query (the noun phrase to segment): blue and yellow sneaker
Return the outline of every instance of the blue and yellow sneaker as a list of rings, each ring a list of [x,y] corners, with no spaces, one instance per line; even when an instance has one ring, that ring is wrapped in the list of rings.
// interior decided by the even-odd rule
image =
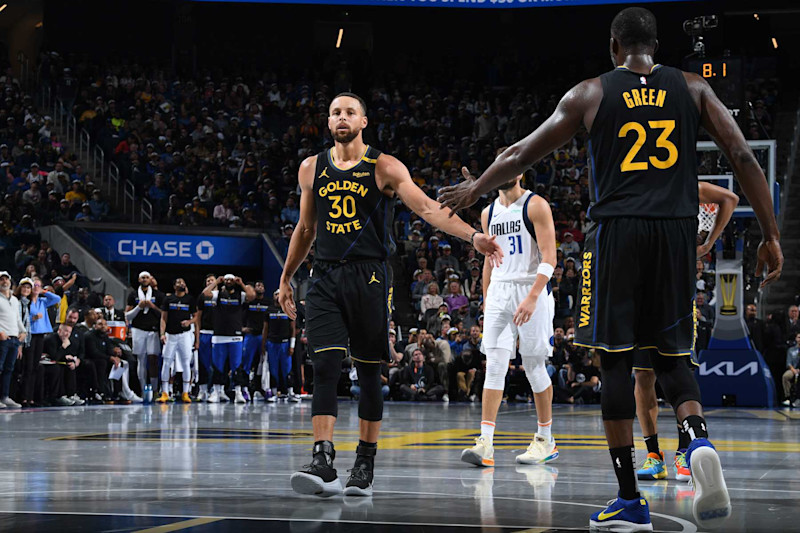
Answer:
[[[653,453],[649,453],[642,467],[637,472],[637,476],[639,480],[655,480],[667,478],[667,471],[664,459],[663,451],[658,454]]]
[[[619,497],[608,503],[607,508],[592,515],[590,521],[590,531],[636,532],[643,531],[653,531],[649,510],[649,506],[646,500],[642,497],[631,500],[625,500]]]
[[[692,482],[695,492],[693,503],[693,515],[698,526],[704,529],[717,529],[731,516],[731,503],[722,471],[720,459],[713,445],[706,438],[699,438],[692,441],[686,453],[686,461],[691,473]]]

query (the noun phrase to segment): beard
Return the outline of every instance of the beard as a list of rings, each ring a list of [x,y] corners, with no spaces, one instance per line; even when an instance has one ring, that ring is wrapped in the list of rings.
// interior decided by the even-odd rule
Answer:
[[[353,141],[357,137],[361,130],[343,130],[333,129],[332,133],[334,140],[342,144],[347,144]]]

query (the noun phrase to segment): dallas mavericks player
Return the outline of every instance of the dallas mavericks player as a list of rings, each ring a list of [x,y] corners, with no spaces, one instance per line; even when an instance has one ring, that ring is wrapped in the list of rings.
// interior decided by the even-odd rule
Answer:
[[[545,364],[551,352],[550,340],[553,334],[554,300],[549,282],[552,276],[556,260],[555,231],[550,206],[544,199],[521,187],[520,175],[499,189],[499,197],[482,212],[482,228],[489,235],[496,235],[505,257],[502,264],[493,268],[488,262],[484,262],[483,279],[485,318],[483,346],[487,359],[486,375],[482,403],[481,436],[477,438],[475,446],[462,452],[462,461],[481,466],[494,466],[493,438],[497,414],[502,398],[509,361],[516,356],[517,338],[526,375],[533,390],[538,420],[538,430],[526,452],[516,457],[516,462],[524,464],[541,464],[554,460],[559,454],[551,433],[553,389]]]

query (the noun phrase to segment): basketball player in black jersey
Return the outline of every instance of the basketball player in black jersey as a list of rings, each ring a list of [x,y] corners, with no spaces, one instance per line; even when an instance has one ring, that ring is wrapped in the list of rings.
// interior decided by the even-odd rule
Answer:
[[[703,125],[730,161],[738,181],[753,208],[764,236],[759,248],[756,275],[769,271],[761,286],[780,278],[783,260],[771,198],[764,174],[733,118],[702,77],[653,63],[657,45],[655,16],[643,8],[627,8],[612,21],[610,48],[615,70],[580,83],[563,97],[554,113],[534,132],[504,152],[477,181],[463,171],[467,181],[441,190],[441,206],[456,211],[475,203],[479,197],[512,179],[571,139],[583,125],[589,130],[592,173],[590,218],[598,224],[587,234],[576,320],[578,345],[594,348],[601,354],[603,391],[602,408],[605,430],[620,489],[617,499],[606,509],[593,515],[589,525],[607,530],[652,531],[647,503],[639,494],[634,469],[632,422],[636,411],[631,376],[633,348],[649,349],[653,368],[667,398],[692,439],[687,455],[695,489],[693,515],[702,528],[719,527],[730,514],[730,503],[718,456],[709,442],[698,389],[688,365],[679,359],[690,352],[694,342],[693,323],[694,272],[698,200],[696,144],[698,126]]]
[[[345,488],[346,495],[367,496],[372,494],[373,467],[383,410],[381,383],[381,360],[388,360],[389,340],[388,334],[392,303],[392,276],[387,262],[395,247],[391,236],[394,200],[395,195],[430,224],[474,245],[492,264],[501,262],[502,252],[494,239],[477,231],[457,217],[453,218],[414,184],[406,167],[396,159],[364,144],[361,131],[367,126],[366,105],[361,98],[351,93],[341,93],[331,102],[328,125],[335,142],[335,147],[303,161],[299,170],[300,198],[300,219],[292,236],[280,284],[279,303],[292,320],[296,319],[296,308],[290,281],[316,239],[313,274],[306,298],[306,329],[314,372],[312,418],[314,442],[312,463],[291,477],[292,487],[297,493],[327,495],[341,491],[341,484],[333,467],[335,453],[332,441],[337,411],[337,388],[343,356],[349,352],[355,363],[362,391],[359,403],[360,437],[355,464]]]

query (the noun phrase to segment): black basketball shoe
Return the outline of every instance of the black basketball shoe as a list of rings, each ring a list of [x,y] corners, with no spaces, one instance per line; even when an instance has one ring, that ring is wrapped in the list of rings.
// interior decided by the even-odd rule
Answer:
[[[315,443],[313,450],[314,455],[311,464],[304,466],[302,470],[293,474],[290,478],[292,489],[299,494],[314,495],[325,497],[331,496],[342,492],[341,482],[337,476],[337,472],[333,467],[333,461],[335,454],[332,442],[327,441],[320,441]]]
[[[371,444],[360,443],[356,450],[357,456],[353,469],[349,470],[350,474],[344,492],[344,496],[359,496],[364,497],[373,495],[374,460],[377,450],[377,445]]]

